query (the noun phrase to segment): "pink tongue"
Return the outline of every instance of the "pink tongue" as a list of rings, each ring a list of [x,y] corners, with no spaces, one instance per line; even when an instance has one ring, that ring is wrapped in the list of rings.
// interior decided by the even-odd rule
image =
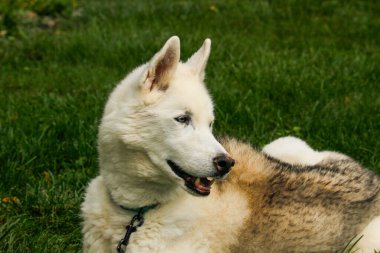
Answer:
[[[195,183],[194,181],[194,186],[201,192],[209,192],[212,184],[213,182],[214,181],[210,181],[206,178],[196,178]]]

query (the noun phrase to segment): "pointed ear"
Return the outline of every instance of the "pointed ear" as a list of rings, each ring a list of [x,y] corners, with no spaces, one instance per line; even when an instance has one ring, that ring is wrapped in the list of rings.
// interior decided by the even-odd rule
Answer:
[[[168,87],[172,77],[176,70],[180,57],[180,41],[177,36],[173,36],[168,40],[159,52],[155,54],[148,64],[148,69],[145,80],[143,81],[142,88],[146,91],[151,91],[154,89],[162,90],[166,90]]]
[[[195,53],[187,60],[186,64],[190,66],[200,78],[202,80],[204,79],[205,71],[205,70],[210,53],[211,47],[211,40],[207,38],[204,42],[200,49]]]

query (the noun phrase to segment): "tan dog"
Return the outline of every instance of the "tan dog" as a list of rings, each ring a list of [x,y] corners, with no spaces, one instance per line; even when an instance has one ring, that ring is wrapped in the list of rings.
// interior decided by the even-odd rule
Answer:
[[[125,238],[120,245],[119,252],[125,251],[135,253],[156,252],[335,252],[342,249],[355,236],[365,235],[356,247],[363,252],[371,252],[375,249],[380,250],[380,178],[344,155],[332,152],[316,152],[301,140],[291,137],[282,138],[266,146],[263,153],[233,139],[223,139],[221,144],[212,136],[213,104],[203,83],[204,72],[210,51],[210,39],[206,40],[201,48],[185,63],[179,62],[180,48],[178,37],[172,37],[150,61],[136,69],[117,86],[108,100],[99,129],[99,151],[100,175],[89,184],[82,207],[84,252],[114,252],[121,239]],[[137,221],[131,228],[125,229],[134,216]],[[236,160],[235,168],[230,171]]]

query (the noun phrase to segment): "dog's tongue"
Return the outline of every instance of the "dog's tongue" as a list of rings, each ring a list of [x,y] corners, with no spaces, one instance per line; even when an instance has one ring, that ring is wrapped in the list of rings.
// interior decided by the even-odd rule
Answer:
[[[214,180],[209,180],[206,178],[196,178],[195,182],[194,180],[194,185],[197,189],[198,191],[203,192],[210,192],[211,186],[214,182]]]

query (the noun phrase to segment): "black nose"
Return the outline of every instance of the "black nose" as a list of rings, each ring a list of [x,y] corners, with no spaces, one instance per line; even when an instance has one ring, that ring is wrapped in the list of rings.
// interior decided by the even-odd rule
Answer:
[[[214,166],[217,171],[217,175],[219,176],[223,176],[229,172],[234,165],[235,163],[234,159],[224,154],[216,156],[213,160]]]

